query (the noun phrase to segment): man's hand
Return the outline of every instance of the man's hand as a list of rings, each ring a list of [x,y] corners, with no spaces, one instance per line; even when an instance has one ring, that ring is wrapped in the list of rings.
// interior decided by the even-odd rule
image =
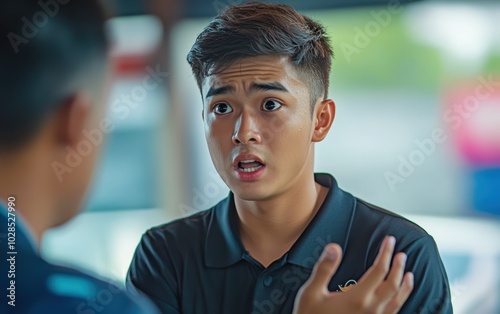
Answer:
[[[391,269],[390,264],[395,244],[395,238],[390,236],[385,238],[374,263],[361,278],[356,286],[345,292],[330,292],[327,287],[332,277],[340,265],[342,257],[342,251],[339,245],[330,243],[325,248],[322,255],[314,267],[312,274],[300,289],[295,299],[294,314],[340,314],[367,313],[388,314],[397,313],[409,296],[413,288],[413,274],[409,272],[403,275],[406,261],[406,254],[402,253],[395,254]]]

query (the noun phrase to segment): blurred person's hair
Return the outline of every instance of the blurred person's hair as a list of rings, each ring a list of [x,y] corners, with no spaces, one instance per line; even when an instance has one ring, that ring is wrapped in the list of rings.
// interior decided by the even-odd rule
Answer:
[[[265,55],[287,55],[297,71],[309,86],[312,106],[316,102],[317,98],[322,97],[326,98],[329,84],[329,76],[333,54],[328,37],[323,26],[309,18],[296,12],[291,6],[280,4],[271,4],[259,2],[250,2],[228,7],[212,20],[197,38],[186,59],[190,65],[197,82],[200,92],[205,78],[222,70],[241,58]]]
[[[94,96],[102,82],[108,45],[107,38],[103,30],[106,16],[97,0],[50,0],[44,1],[16,0],[14,1],[2,1],[0,5],[0,87],[0,152],[11,151],[23,146],[35,135],[45,119],[61,105],[65,99],[83,87],[91,91],[90,96]]]

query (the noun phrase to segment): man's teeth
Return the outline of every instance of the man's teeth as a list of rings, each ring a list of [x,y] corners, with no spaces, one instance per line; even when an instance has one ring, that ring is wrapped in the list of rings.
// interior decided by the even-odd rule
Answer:
[[[249,163],[256,162],[256,160],[243,160],[245,161],[241,161],[241,163]]]
[[[240,168],[241,171],[246,172],[252,172],[256,171],[262,167],[263,166],[256,166],[258,167],[244,168]]]
[[[258,161],[253,159],[251,160],[243,160],[239,162],[238,167],[240,170],[240,171],[249,173],[252,172],[256,171],[263,167],[264,165]]]

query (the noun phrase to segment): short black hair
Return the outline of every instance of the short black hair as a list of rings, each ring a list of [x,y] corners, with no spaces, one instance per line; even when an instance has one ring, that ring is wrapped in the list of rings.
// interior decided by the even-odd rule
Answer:
[[[209,24],[199,35],[187,56],[187,60],[190,65],[200,90],[204,79],[241,58],[265,55],[283,55],[288,56],[295,67],[304,78],[311,89],[311,101],[313,105],[318,97],[327,97],[333,52],[324,28],[321,24],[297,12],[291,7],[287,5],[258,2],[249,2],[228,7],[212,20]]]
[[[99,64],[103,67],[108,48],[108,43],[105,28],[106,15],[97,0],[16,0],[14,1],[2,1],[0,7],[0,151],[9,151],[21,146],[32,138],[49,114],[53,112],[63,100],[82,86],[83,77],[87,77],[89,71]]]

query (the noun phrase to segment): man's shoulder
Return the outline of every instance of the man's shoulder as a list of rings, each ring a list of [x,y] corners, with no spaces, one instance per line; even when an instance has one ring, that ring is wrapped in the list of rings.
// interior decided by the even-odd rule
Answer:
[[[356,197],[356,214],[353,223],[355,225],[362,226],[366,229],[373,229],[373,232],[380,233],[384,233],[387,235],[392,235],[398,238],[403,238],[407,241],[411,241],[430,236],[422,227],[410,220],[394,212],[372,204]]]
[[[360,239],[365,240],[369,243],[366,248],[367,262],[363,267],[367,268],[372,265],[378,253],[380,244],[386,235],[393,235],[396,239],[396,245],[395,252],[404,252],[408,256],[405,267],[406,271],[411,271],[414,275],[414,290],[401,309],[400,313],[425,313],[429,312],[442,313],[452,313],[449,288],[446,271],[441,260],[437,246],[433,238],[420,226],[406,218],[393,212],[356,198],[356,210],[353,237],[361,236],[352,242],[361,243]]]
[[[189,242],[189,238],[197,241],[205,238],[209,226],[220,203],[210,208],[194,213],[153,227],[146,231],[145,237],[151,238],[158,241],[167,241],[172,240],[176,241],[176,239],[182,238],[184,242]]]

